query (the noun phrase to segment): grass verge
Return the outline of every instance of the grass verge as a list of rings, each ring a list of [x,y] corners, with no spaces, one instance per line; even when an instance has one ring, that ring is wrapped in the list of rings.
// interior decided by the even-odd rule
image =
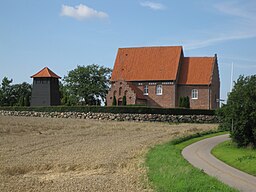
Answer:
[[[256,151],[255,149],[245,148],[237,148],[237,146],[231,141],[226,141],[222,143],[221,143],[215,147],[212,151],[212,154],[216,157],[229,165],[247,173],[256,176]]]
[[[183,158],[181,154],[181,150],[188,145],[199,140],[217,135],[224,134],[223,133],[216,133],[200,137],[196,137],[189,140],[183,139],[179,139],[185,141],[181,143],[174,141],[162,145],[158,145],[151,149],[148,153],[146,157],[146,165],[148,168],[148,174],[149,180],[153,186],[156,191],[165,192],[185,192],[189,191],[200,192],[214,192],[218,191],[227,192],[233,192],[238,191],[222,183],[215,178],[209,176],[204,173],[191,165]]]

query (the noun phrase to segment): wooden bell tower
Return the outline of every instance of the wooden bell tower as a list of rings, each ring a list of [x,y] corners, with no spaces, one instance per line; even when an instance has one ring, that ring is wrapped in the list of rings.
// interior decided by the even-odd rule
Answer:
[[[31,106],[49,106],[60,105],[60,100],[59,81],[60,77],[50,70],[49,68],[45,67],[40,71],[32,76],[30,77],[33,78],[33,84],[31,102]]]

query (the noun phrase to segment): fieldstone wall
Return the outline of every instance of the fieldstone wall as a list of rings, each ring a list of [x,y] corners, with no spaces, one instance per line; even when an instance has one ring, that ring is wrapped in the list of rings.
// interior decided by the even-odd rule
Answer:
[[[134,121],[141,122],[145,121],[154,122],[160,122],[181,123],[219,123],[219,120],[217,116],[197,115],[172,115],[150,114],[123,114],[101,113],[94,113],[88,112],[90,113],[74,112],[44,112],[22,111],[0,111],[0,115],[5,116],[15,116],[36,117],[61,118],[69,118],[88,119],[103,120],[124,121]]]

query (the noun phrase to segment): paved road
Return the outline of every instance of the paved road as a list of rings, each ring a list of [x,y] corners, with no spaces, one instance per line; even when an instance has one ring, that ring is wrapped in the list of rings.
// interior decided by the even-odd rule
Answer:
[[[211,153],[212,148],[218,144],[224,141],[229,140],[229,135],[223,135],[211,138],[202,140],[191,145],[187,147],[182,151],[182,155],[194,166],[200,169],[203,169],[205,173],[206,173],[217,178],[223,182],[241,191],[246,192],[256,192],[256,177],[250,175],[240,171],[222,162],[214,157]]]

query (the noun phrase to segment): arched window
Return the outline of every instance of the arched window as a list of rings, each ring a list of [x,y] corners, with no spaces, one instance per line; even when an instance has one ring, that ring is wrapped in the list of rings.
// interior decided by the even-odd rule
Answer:
[[[156,88],[156,95],[162,95],[162,85],[157,85]]]
[[[120,87],[119,90],[119,97],[122,93],[122,87]]]
[[[198,99],[198,90],[197,89],[193,89],[192,92],[191,98],[194,99]]]
[[[116,89],[113,93],[113,96],[116,96]]]

